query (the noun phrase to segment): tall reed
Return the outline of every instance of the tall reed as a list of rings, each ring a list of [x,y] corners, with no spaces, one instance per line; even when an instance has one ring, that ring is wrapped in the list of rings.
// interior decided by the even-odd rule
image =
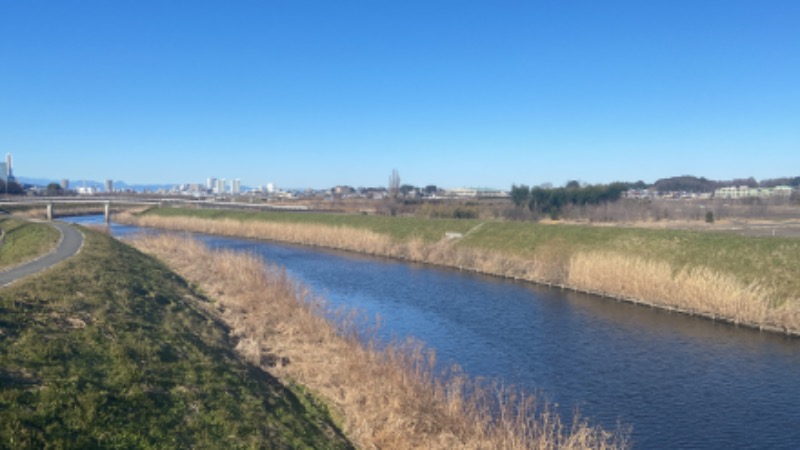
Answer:
[[[255,256],[227,251],[211,251],[194,240],[171,236],[141,237],[133,242],[135,246],[164,260],[184,277],[216,300],[215,307],[238,340],[238,350],[251,361],[286,381],[304,385],[326,400],[340,415],[345,432],[359,447],[398,449],[420,448],[515,449],[542,448],[614,448],[627,446],[622,433],[611,433],[590,425],[576,416],[572,426],[567,428],[547,404],[511,389],[476,382],[456,370],[436,375],[434,355],[417,342],[409,341],[385,346],[359,332],[357,316],[341,313],[338,320],[330,320],[323,301],[289,279],[281,268],[266,265]]]
[[[567,284],[581,289],[608,293],[625,298],[640,300],[656,306],[676,309],[686,313],[706,315],[741,324],[790,330],[800,330],[800,312],[793,301],[774,306],[770,300],[769,291],[758,284],[745,285],[732,277],[701,267],[676,270],[668,264],[610,252],[578,253],[571,259]]]
[[[703,267],[679,270],[664,262],[643,259],[629,254],[605,252],[568,252],[556,244],[541,246],[531,257],[523,258],[488,249],[464,246],[447,240],[431,243],[416,239],[394,240],[388,236],[364,229],[308,223],[283,223],[263,221],[242,221],[231,219],[207,219],[192,217],[162,217],[154,215],[135,216],[121,213],[116,220],[143,226],[263,239],[326,247],[428,263],[535,282],[559,285],[745,325],[794,334],[800,334],[800,302],[797,298],[777,303],[771,291],[763,286],[742,284],[732,277]]]

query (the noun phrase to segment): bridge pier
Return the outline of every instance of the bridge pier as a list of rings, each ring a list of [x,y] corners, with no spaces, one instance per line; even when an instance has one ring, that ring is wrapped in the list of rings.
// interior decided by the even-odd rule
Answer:
[[[48,221],[52,221],[53,219],[53,204],[52,202],[48,202],[47,204],[46,211],[46,217]]]
[[[110,221],[111,216],[110,201],[106,201],[104,205],[104,216],[105,222],[107,225]]]

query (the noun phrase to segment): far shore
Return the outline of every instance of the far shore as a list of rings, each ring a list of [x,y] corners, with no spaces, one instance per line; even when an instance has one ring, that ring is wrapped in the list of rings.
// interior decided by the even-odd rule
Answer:
[[[328,215],[273,213],[210,212],[189,209],[165,208],[138,215],[122,214],[115,217],[118,222],[144,226],[278,241],[337,249],[431,264],[569,289],[770,332],[800,337],[800,301],[797,297],[800,268],[800,240],[752,238],[723,233],[607,227],[465,220],[461,221],[411,218],[375,218],[353,215],[332,218]]]

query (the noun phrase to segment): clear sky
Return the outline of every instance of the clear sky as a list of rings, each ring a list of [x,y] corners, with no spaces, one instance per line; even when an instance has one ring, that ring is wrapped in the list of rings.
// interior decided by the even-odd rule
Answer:
[[[238,178],[251,187],[274,181],[279,187],[384,186],[395,167],[405,184],[509,188],[512,183],[643,181],[684,174],[726,179],[753,176],[758,179],[800,175],[800,0],[469,1],[406,0],[158,1],[132,0],[72,1],[0,0],[0,153],[13,152],[17,176],[157,183],[203,182],[207,177]]]

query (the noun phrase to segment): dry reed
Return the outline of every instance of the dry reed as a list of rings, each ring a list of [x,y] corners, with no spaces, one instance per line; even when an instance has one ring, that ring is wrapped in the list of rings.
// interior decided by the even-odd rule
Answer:
[[[791,299],[778,305],[771,301],[771,291],[756,285],[744,285],[730,276],[701,267],[680,271],[666,263],[615,253],[582,253],[568,254],[556,245],[541,247],[532,258],[515,257],[492,250],[462,246],[445,240],[433,244],[419,240],[399,241],[369,230],[304,223],[284,223],[227,219],[205,219],[193,217],[161,217],[153,215],[136,216],[121,214],[116,220],[143,226],[272,240],[332,248],[417,261],[534,282],[561,285],[566,287],[768,330],[800,334],[800,303]]]
[[[676,271],[669,264],[608,252],[578,253],[571,259],[567,284],[585,290],[596,291],[661,307],[757,327],[768,327],[789,330],[800,330],[800,315],[794,303],[785,303],[779,306],[772,305],[768,290],[756,284],[745,285],[732,277],[701,267]]]
[[[341,418],[345,433],[361,448],[467,448],[471,449],[576,448],[610,448],[627,446],[621,433],[609,433],[576,417],[573,426],[567,428],[546,404],[512,390],[475,382],[457,371],[436,377],[434,369],[435,358],[420,345],[411,341],[383,347],[359,334],[355,316],[340,316],[339,320],[329,321],[323,302],[289,279],[281,268],[266,265],[255,256],[227,251],[210,251],[195,240],[170,236],[141,237],[133,242],[135,246],[164,260],[180,274],[217,300],[215,306],[238,340],[238,349],[246,358],[287,382],[296,382],[309,388],[331,405]]]

